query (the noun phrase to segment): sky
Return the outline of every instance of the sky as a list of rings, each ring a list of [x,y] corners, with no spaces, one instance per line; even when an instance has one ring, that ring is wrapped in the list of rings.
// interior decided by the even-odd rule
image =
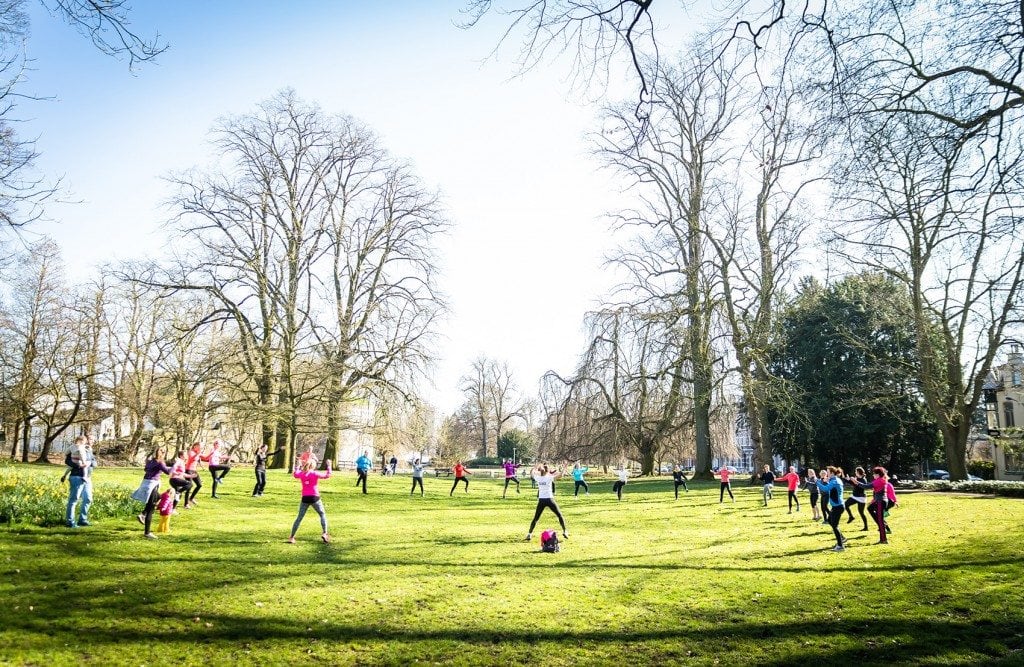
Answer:
[[[605,214],[627,205],[627,196],[591,156],[587,134],[597,126],[598,104],[567,82],[568,64],[555,62],[517,77],[515,43],[490,57],[506,24],[496,15],[469,31],[457,26],[463,1],[343,3],[306,1],[207,2],[178,0],[173,2],[135,3],[131,15],[134,29],[145,37],[157,33],[171,47],[155,61],[129,69],[127,62],[106,56],[36,2],[29,2],[32,29],[27,48],[32,70],[21,90],[41,98],[19,103],[20,134],[37,139],[39,172],[62,181],[61,201],[49,204],[46,218],[32,232],[49,234],[61,245],[71,279],[88,280],[98,265],[122,259],[159,256],[168,241],[162,224],[174,213],[163,204],[171,193],[163,176],[212,162],[208,132],[220,117],[245,114],[286,86],[327,112],[351,115],[375,130],[390,153],[410,161],[426,186],[439,190],[454,228],[440,244],[443,289],[451,304],[426,399],[446,415],[459,407],[458,380],[480,355],[509,363],[520,389],[531,396],[546,369],[570,372],[584,345],[583,318],[613,286],[602,259],[614,246]]]

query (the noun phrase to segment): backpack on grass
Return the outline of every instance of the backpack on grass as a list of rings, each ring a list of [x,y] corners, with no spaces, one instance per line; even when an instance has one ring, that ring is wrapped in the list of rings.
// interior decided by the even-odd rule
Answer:
[[[560,551],[560,547],[557,532],[553,530],[547,530],[542,532],[541,537],[541,550],[544,552],[555,553]]]

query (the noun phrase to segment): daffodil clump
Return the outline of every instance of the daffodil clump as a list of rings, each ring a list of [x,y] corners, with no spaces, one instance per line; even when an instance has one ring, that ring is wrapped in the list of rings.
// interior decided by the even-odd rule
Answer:
[[[0,466],[0,523],[29,523],[42,526],[55,526],[63,523],[69,488],[67,481],[61,483],[59,470],[52,467],[34,469],[27,466],[6,464]],[[131,489],[119,484],[105,483],[93,483],[93,502],[89,511],[90,518],[129,517],[138,510],[137,504],[130,497]]]

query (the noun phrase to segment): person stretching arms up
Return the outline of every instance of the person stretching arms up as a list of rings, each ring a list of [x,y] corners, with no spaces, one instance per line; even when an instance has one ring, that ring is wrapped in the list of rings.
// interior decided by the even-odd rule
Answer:
[[[583,475],[590,469],[587,467],[581,467],[577,461],[572,471],[572,475],[574,480],[574,497],[578,497],[578,492],[581,486],[585,491],[585,495],[589,495],[589,486],[585,480]]]
[[[727,490],[733,503],[736,501],[731,490],[730,477],[730,470],[725,466],[721,466],[719,470],[720,480],[720,505],[724,499],[724,494]]]
[[[510,482],[516,483],[516,493],[520,494],[520,483],[516,475],[517,469],[518,466],[514,463],[513,459],[505,459],[503,462],[503,466],[505,473],[505,481],[502,498],[506,497],[507,490]]]

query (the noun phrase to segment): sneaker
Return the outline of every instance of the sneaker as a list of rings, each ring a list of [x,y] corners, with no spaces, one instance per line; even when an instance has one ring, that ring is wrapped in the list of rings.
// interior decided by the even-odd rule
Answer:
[[[841,545],[837,545],[831,549],[835,552],[840,552],[845,551],[845,547]]]
[[[219,496],[217,495],[212,495],[211,497],[215,499],[219,499]]]
[[[147,539],[153,540],[157,539],[157,536],[150,532],[143,535]]]
[[[877,542],[876,543],[876,544],[881,545],[886,545],[888,544],[887,540],[881,540]]]
[[[846,523],[848,524],[853,522],[854,520],[853,516],[849,517]]]
[[[71,522],[66,522],[65,525],[67,528],[71,528],[72,529],[77,528],[77,525],[75,523]]]
[[[329,543],[330,539],[328,533],[324,532],[321,536],[322,541],[325,543]]]
[[[564,539],[569,539],[569,535],[567,531],[563,531],[563,533],[562,534]]]
[[[532,535],[531,533],[527,533],[524,541],[531,541],[532,537]]]
[[[296,542],[294,537],[289,537],[287,541],[287,543],[291,544],[295,544],[295,542]]]
[[[139,514],[136,518],[140,524],[145,525],[145,518],[143,514]]]
[[[78,523],[79,526],[89,526],[92,524],[86,520],[80,520]]]
[[[885,527],[885,532],[887,535],[892,533],[891,529],[887,524]]]

